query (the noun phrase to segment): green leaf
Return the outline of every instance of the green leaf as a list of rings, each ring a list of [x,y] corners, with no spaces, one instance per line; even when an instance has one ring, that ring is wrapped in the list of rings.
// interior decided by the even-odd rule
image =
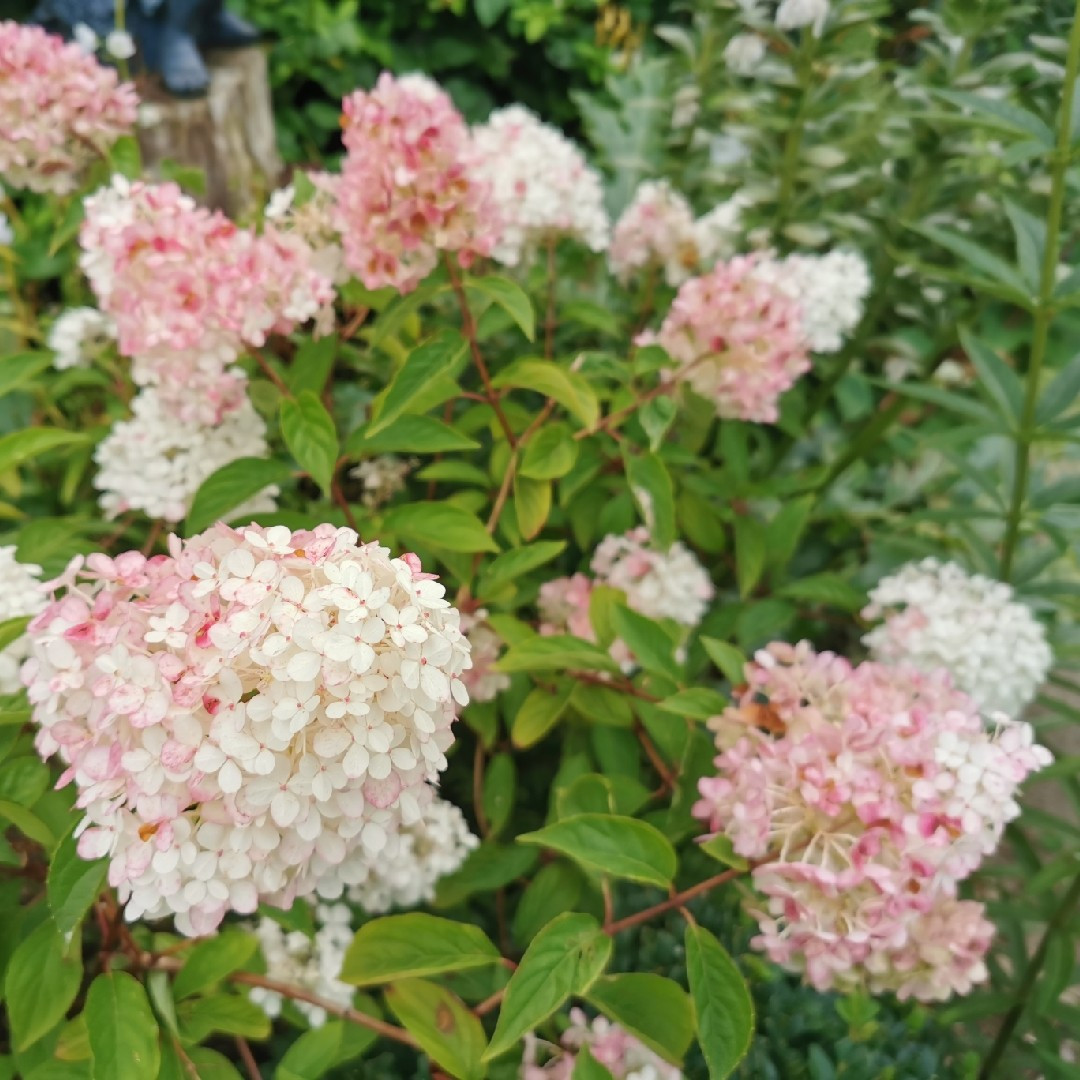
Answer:
[[[488,841],[471,852],[459,869],[440,878],[436,887],[435,907],[442,909],[452,908],[478,893],[488,893],[507,885],[533,870],[538,860],[536,850]]]
[[[513,934],[515,941],[522,945],[531,941],[545,924],[558,915],[573,909],[577,905],[582,892],[584,880],[580,870],[571,863],[561,860],[557,860],[540,867],[522,894],[513,917]]]
[[[536,831],[517,836],[518,843],[538,844],[566,855],[590,870],[663,888],[670,885],[677,868],[676,853],[670,842],[660,831],[645,822],[633,818],[604,814],[589,813],[563,819]]]
[[[385,916],[367,923],[358,930],[347,951],[340,977],[344,982],[358,986],[375,985],[402,979],[470,969],[499,962],[499,952],[479,927],[419,912]]]
[[[945,89],[930,89],[933,95],[960,108],[971,112],[980,123],[998,129],[1031,136],[1048,150],[1054,146],[1054,134],[1045,122],[1031,112],[1017,106],[979,94]]]
[[[369,427],[360,428],[349,437],[345,451],[351,456],[371,455],[387,453],[413,453],[429,454],[476,450],[480,447],[479,443],[438,419],[420,415],[403,415],[371,436]]]
[[[765,545],[767,562],[774,575],[786,568],[801,540],[818,498],[812,494],[786,500],[767,526],[765,536]]]
[[[54,922],[61,935],[67,935],[77,927],[103,888],[109,860],[103,859],[87,861],[78,856],[76,839],[70,831],[61,841],[50,861],[47,879],[47,898]]]
[[[49,770],[40,759],[28,755],[14,758],[0,766],[0,800],[10,801],[22,810],[34,804],[50,784]]]
[[[536,480],[548,480],[560,478],[570,471],[578,457],[579,443],[574,440],[568,426],[563,423],[551,423],[526,442],[519,471],[520,475]]]
[[[740,596],[744,598],[750,595],[760,579],[765,567],[766,549],[766,539],[764,527],[756,519],[746,516],[738,516],[734,524],[736,571],[736,577]]]
[[[741,870],[748,870],[749,864],[747,860],[735,853],[731,839],[725,833],[718,833],[699,845],[701,850],[726,866]]]
[[[547,521],[551,509],[552,499],[551,481],[545,480],[535,480],[516,474],[513,480],[513,501],[519,531],[524,539],[531,540],[541,531]]]
[[[368,1029],[340,1020],[331,1020],[320,1027],[311,1029],[304,1033],[291,1044],[282,1057],[275,1074],[275,1080],[316,1080],[331,1069],[362,1055],[376,1040],[378,1036]]]
[[[316,394],[310,390],[304,390],[296,398],[283,398],[280,407],[280,421],[283,438],[300,467],[319,485],[325,495],[329,497],[338,455],[338,440],[333,420]]]
[[[728,700],[722,695],[708,688],[690,688],[668,697],[658,704],[659,709],[678,716],[705,721],[723,712],[728,704]]]
[[[1080,390],[1080,353],[1077,353],[1054,377],[1042,393],[1037,405],[1035,416],[1036,423],[1041,426],[1055,420],[1075,404]]]
[[[633,495],[640,508],[653,540],[658,548],[667,550],[676,539],[675,501],[673,484],[667,469],[656,454],[632,455],[627,447],[623,453],[625,472]]]
[[[637,413],[637,417],[649,439],[650,448],[654,453],[659,450],[668,431],[677,416],[678,407],[671,397],[661,396],[645,403]]]
[[[885,380],[873,379],[874,383],[903,396],[926,402],[951,412],[984,422],[992,424],[996,421],[995,414],[988,409],[986,405],[957,393],[932,385],[912,382],[892,383]]]
[[[88,442],[88,435],[54,428],[26,428],[0,438],[0,474],[10,471],[26,461],[62,447],[70,448]]]
[[[488,1061],[511,1049],[528,1031],[533,1030],[556,1011],[572,995],[584,995],[602,972],[610,956],[613,943],[592,916],[576,913],[564,913],[545,926],[532,941],[507,985],[495,1030],[483,1060]]]
[[[481,574],[478,595],[483,596],[498,589],[501,585],[519,578],[528,572],[552,560],[562,553],[566,547],[566,541],[538,541],[532,544],[510,550],[494,558],[484,569]]]
[[[445,1071],[458,1080],[479,1080],[486,1072],[482,1060],[487,1041],[483,1026],[458,997],[447,989],[432,982],[418,979],[397,981],[386,990],[385,997],[391,1010],[428,1056]]]
[[[567,681],[554,692],[538,687],[531,691],[515,715],[510,728],[511,743],[518,749],[526,749],[538,743],[558,721],[564,712],[575,687],[573,682]]]
[[[127,972],[118,971],[101,974],[95,978],[88,991],[85,1010],[92,1057],[91,1076],[95,1080],[156,1080],[161,1063],[158,1040],[158,1027],[143,986]]]
[[[513,757],[509,754],[501,753],[492,757],[485,770],[482,798],[482,803],[492,836],[497,836],[505,825],[513,808],[516,785],[516,770]]]
[[[754,1030],[754,1008],[746,983],[733,961],[713,935],[700,926],[688,925],[685,932],[686,965],[691,995],[695,1006],[698,1038],[709,1069],[709,1076],[717,1080],[730,1076],[749,1050]]]
[[[282,461],[248,457],[234,460],[219,468],[202,483],[196,493],[186,520],[186,530],[189,535],[197,534],[219,520],[226,520],[230,511],[271,485],[282,486],[288,484],[293,475],[293,469]]]
[[[12,1043],[16,1051],[24,1050],[52,1029],[62,1019],[78,992],[82,979],[82,962],[77,937],[68,956],[65,951],[64,939],[51,919],[47,919],[16,947],[9,961],[5,979],[5,995]]]
[[[963,328],[959,332],[961,342],[979,376],[978,387],[988,395],[1004,418],[1014,422],[1019,416],[1022,408],[1024,390],[1021,381],[1013,370],[1007,366],[991,348]]]
[[[26,836],[45,847],[50,848],[56,839],[47,825],[38,817],[19,803],[0,798],[0,817],[9,821]]]
[[[535,339],[535,313],[530,298],[516,282],[504,277],[493,275],[486,275],[481,277],[470,277],[466,279],[468,286],[480,292],[502,308],[514,321],[530,343]]]
[[[228,975],[244,967],[256,952],[258,941],[252,933],[238,930],[227,930],[217,935],[198,943],[188,953],[183,967],[176,977],[174,984],[174,995],[177,1001],[205,991],[215,985]]]
[[[967,266],[984,274],[1010,289],[1026,300],[1030,298],[1032,291],[1019,271],[1006,261],[965,236],[936,226],[923,224],[909,226],[913,231],[953,253]]]
[[[694,1036],[694,1015],[690,1000],[685,991],[672,980],[655,974],[631,973],[600,977],[585,996],[587,1000],[612,1020],[628,1030],[665,1059],[676,1064],[680,1064]]]
[[[307,389],[317,395],[321,395],[335,363],[339,342],[336,333],[317,337],[305,337],[298,347],[286,374],[285,381],[295,396]]]
[[[575,1056],[571,1080],[614,1080],[613,1074],[603,1065],[598,1062],[592,1054],[587,1046],[583,1046]]]
[[[385,529],[400,535],[410,543],[470,554],[498,551],[498,547],[477,516],[457,504],[446,502],[414,502],[393,507],[384,517]]]
[[[270,1020],[265,1011],[247,998],[233,994],[220,993],[185,1002],[180,1006],[179,1021],[183,1037],[188,1041],[197,1043],[206,1040],[212,1033],[216,1033],[260,1040],[269,1037],[271,1025]]]
[[[510,5],[510,0],[475,0],[473,4],[477,19],[484,28],[488,29],[493,26]]]
[[[454,378],[462,366],[468,346],[460,333],[454,330],[443,330],[411,352],[389,385],[377,398],[372,420],[367,429],[367,437],[371,438],[403,414],[410,411],[422,394],[436,381]]]
[[[826,572],[818,574],[786,583],[778,592],[780,596],[809,603],[821,604],[854,613],[866,605],[867,598],[865,592],[837,574]]]
[[[1006,198],[1003,203],[1013,229],[1016,245],[1016,256],[1019,267],[1032,292],[1036,292],[1040,288],[1043,258],[1046,242],[1046,233],[1045,222]]]
[[[108,149],[107,157],[113,173],[119,173],[130,180],[138,179],[142,173],[142,161],[138,141],[134,136],[126,135],[120,138]]]
[[[52,358],[48,352],[38,351],[12,354],[0,359],[0,397],[24,386],[52,364]]]
[[[612,612],[613,623],[616,635],[629,647],[637,663],[648,672],[665,675],[677,683],[682,680],[682,670],[674,655],[675,642],[656,622],[623,605],[617,605]]]
[[[0,624],[0,651],[6,648],[24,635],[28,625],[31,620],[31,616],[18,616],[3,620]]]
[[[552,361],[533,358],[516,360],[492,379],[495,388],[516,387],[544,394],[553,399],[581,421],[586,430],[593,428],[599,419],[600,409],[596,395],[587,379],[574,372],[570,372]]]
[[[606,671],[616,675],[620,673],[619,667],[609,654],[596,646],[570,635],[537,636],[511,646],[495,665],[496,669],[507,673],[522,672],[563,672],[569,670]]]

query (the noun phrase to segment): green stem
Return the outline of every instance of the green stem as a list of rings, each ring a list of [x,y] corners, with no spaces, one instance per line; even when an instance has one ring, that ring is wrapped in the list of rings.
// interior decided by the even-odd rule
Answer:
[[[1073,911],[1080,899],[1080,874],[1078,874],[1048,924],[1037,947],[1028,964],[1012,1005],[1004,1017],[993,1044],[978,1074],[978,1080],[989,1080],[999,1064],[1020,1020],[1055,937],[1069,922]]]
[[[785,136],[780,175],[780,186],[777,200],[776,227],[777,231],[788,222],[795,187],[796,173],[805,128],[806,116],[808,110],[813,69],[813,58],[818,38],[809,27],[802,31],[802,38],[795,64],[799,98],[795,114]]]
[[[1004,582],[1010,579],[1017,549],[1028,486],[1031,444],[1035,433],[1035,416],[1041,377],[1053,314],[1053,299],[1060,246],[1060,234],[1066,189],[1066,172],[1069,161],[1074,93],[1080,68],[1080,0],[1077,1],[1069,40],[1068,51],[1057,130],[1056,146],[1051,161],[1051,192],[1046,221],[1046,237],[1037,303],[1034,310],[1033,330],[1023,408],[1016,440],[1012,494],[1001,555],[1000,576]]]

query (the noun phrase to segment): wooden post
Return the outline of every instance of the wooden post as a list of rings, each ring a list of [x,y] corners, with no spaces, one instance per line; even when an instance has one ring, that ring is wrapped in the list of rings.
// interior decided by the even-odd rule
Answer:
[[[139,86],[141,99],[138,138],[146,171],[153,177],[163,161],[203,170],[207,189],[199,201],[213,208],[220,208],[239,221],[251,215],[278,184],[283,166],[277,151],[265,53],[259,46],[212,53],[206,57],[211,83],[203,98],[181,99],[169,96],[156,80]]]

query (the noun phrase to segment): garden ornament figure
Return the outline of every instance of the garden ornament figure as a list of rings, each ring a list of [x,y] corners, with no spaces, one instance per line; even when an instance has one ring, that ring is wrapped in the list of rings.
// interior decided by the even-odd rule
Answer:
[[[209,74],[200,52],[203,48],[235,48],[253,44],[259,40],[259,32],[244,20],[224,9],[223,0],[126,0],[126,25],[138,47],[137,57],[142,66],[161,75],[165,88],[175,95],[184,97],[197,96],[205,92],[209,82]],[[41,0],[32,19],[50,30],[70,36],[76,26],[83,24],[103,38],[115,27],[115,0]]]

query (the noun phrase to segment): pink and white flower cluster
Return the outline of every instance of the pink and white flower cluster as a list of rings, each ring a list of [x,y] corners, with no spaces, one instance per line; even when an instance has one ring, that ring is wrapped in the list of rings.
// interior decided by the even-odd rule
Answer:
[[[509,676],[493,669],[501,651],[502,640],[488,621],[489,612],[482,608],[461,615],[461,629],[468,639],[471,650],[472,667],[462,675],[471,701],[481,702],[494,700],[497,695],[511,685]]]
[[[590,614],[592,591],[599,584],[625,593],[627,607],[652,619],[670,619],[688,628],[696,626],[704,616],[715,591],[708,574],[694,555],[681,541],[677,541],[665,552],[651,546],[648,528],[638,527],[625,534],[609,534],[598,545],[591,562],[592,578],[582,573],[547,581],[539,589],[540,633],[546,635],[568,633],[591,642],[597,641]],[[633,655],[621,639],[615,639],[610,648],[612,656],[626,672],[635,666]]]
[[[78,827],[80,855],[110,859],[109,874],[130,919],[174,916],[182,934],[205,934],[214,929],[229,910],[250,914],[260,901],[283,906],[316,890],[323,878],[361,878],[347,866],[377,861],[401,826],[417,822],[431,796],[429,781],[445,768],[455,708],[468,702],[461,675],[469,664],[468,646],[443,588],[412,554],[396,558],[375,542],[359,545],[354,531],[329,525],[294,533],[283,527],[232,529],[220,524],[184,542],[171,537],[168,554],[147,559],[137,552],[75,560],[57,584],[67,588],[32,621],[28,634],[33,653],[21,673],[39,730],[35,744],[44,758],[58,753],[67,766],[60,782],[75,783],[84,817]]]
[[[413,290],[436,267],[440,252],[455,253],[463,267],[492,251],[499,227],[489,185],[478,172],[476,148],[466,123],[445,92],[427,77],[413,74],[398,78],[384,71],[371,91],[357,90],[344,100],[343,135],[346,152],[337,193],[337,225],[343,239],[345,264],[368,289],[391,287],[403,293]]]
[[[102,65],[75,44],[69,44],[37,27],[6,21],[0,22],[0,177],[14,187],[63,195],[74,191],[87,167],[106,153],[111,145],[134,127],[138,99],[131,84],[120,84],[115,71]]]
[[[147,386],[132,400],[132,418],[115,423],[109,435],[95,448],[94,459],[99,468],[93,484],[101,491],[99,502],[107,517],[115,517],[132,509],[173,524],[186,517],[196,492],[205,480],[222,466],[244,457],[264,458],[269,456],[265,424],[243,392],[243,382],[238,382],[236,403],[221,413],[216,424],[184,422],[164,406],[158,387]],[[269,487],[232,511],[235,519],[276,509],[277,488]]]
[[[701,396],[714,402],[719,417],[765,423],[777,422],[779,397],[811,366],[799,303],[759,273],[761,260],[753,256],[739,256],[682,285],[658,333],[641,335],[639,344],[658,344],[665,349],[676,366],[664,374],[673,381],[686,383]]]
[[[553,1045],[530,1034],[525,1037],[525,1049],[520,1076],[521,1080],[572,1080],[580,1051],[586,1047],[594,1060],[608,1070],[615,1080],[681,1080],[683,1074],[680,1069],[666,1061],[623,1028],[602,1016],[597,1016],[590,1021],[580,1008],[572,1008],[569,1013],[570,1025],[562,1036],[559,1045]]]
[[[491,255],[498,261],[511,267],[531,258],[542,244],[562,238],[575,238],[597,253],[606,249],[610,228],[600,176],[586,161],[580,149],[555,128],[540,121],[533,113],[518,104],[493,112],[486,123],[474,129],[473,135],[479,160],[479,173],[489,184],[500,222],[499,235]]]
[[[651,269],[662,270],[666,282],[672,286],[679,286],[693,274],[708,268],[716,259],[732,255],[736,249],[744,201],[737,196],[720,204],[707,214],[696,220],[688,201],[665,180],[643,182],[635,192],[633,199],[616,223],[608,253],[609,264],[613,273],[623,283]]]
[[[236,226],[220,213],[200,208],[173,183],[152,185],[115,176],[111,184],[85,200],[86,217],[81,230],[81,264],[101,307],[115,321],[119,351],[132,359],[132,373],[137,384],[158,386],[166,406],[179,418],[216,422],[229,407],[222,402],[235,394],[235,376],[227,369],[247,347],[262,347],[271,333],[285,333],[314,316],[334,296],[330,281],[311,267],[311,252],[300,238],[268,227],[260,234]]]
[[[1016,717],[1034,699],[1054,660],[1043,627],[1027,606],[1017,600],[1010,585],[976,574],[970,574],[956,564],[929,558],[904,566],[881,580],[869,595],[870,603],[863,611],[864,618],[882,621],[862,638],[875,660],[891,664],[906,664],[922,670],[946,669],[960,689],[971,695],[979,708]]]
[[[347,869],[357,869],[363,876],[354,875],[345,885],[347,899],[371,914],[383,913],[395,908],[408,908],[433,900],[437,883],[443,877],[456,871],[481,841],[470,829],[461,810],[448,801],[435,797],[424,809],[419,819],[401,827],[388,845],[388,849],[379,860],[360,864],[353,863]],[[319,888],[320,894],[325,896],[331,887],[329,879],[324,879]]]
[[[753,870],[752,882],[767,902],[756,914],[761,932],[753,943],[781,966],[801,972],[818,989],[894,991],[902,998],[942,1000],[987,978],[983,958],[993,932],[980,904],[957,899],[957,887],[999,843],[1006,823],[1016,817],[1018,785],[1052,760],[1026,724],[995,718],[988,731],[971,698],[954,688],[947,674],[866,662],[856,666],[831,653],[817,653],[805,642],[795,646],[776,642],[756,655],[733,705],[709,725],[717,732],[719,775],[700,781],[701,799],[693,811],[712,832],[729,836],[738,855],[763,862]]]

